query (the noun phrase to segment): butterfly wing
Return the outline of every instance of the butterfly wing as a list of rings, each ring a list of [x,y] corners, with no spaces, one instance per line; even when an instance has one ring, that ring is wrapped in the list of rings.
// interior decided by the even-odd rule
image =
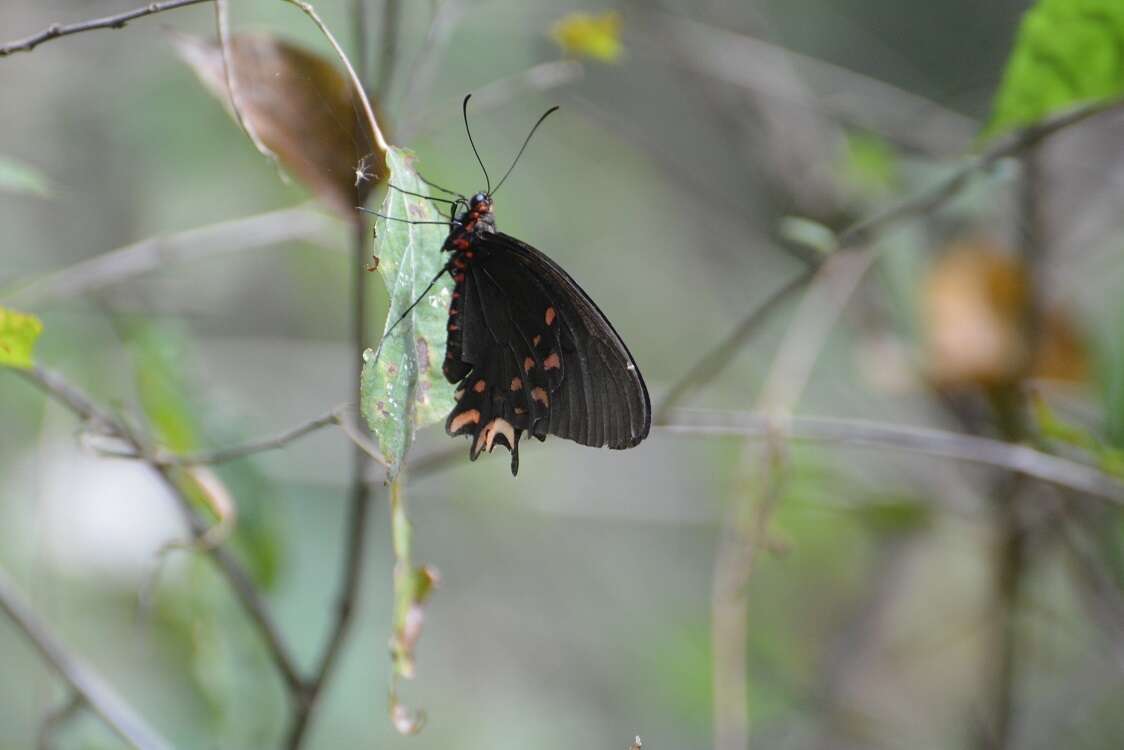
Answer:
[[[473,254],[458,285],[460,307],[449,321],[457,326],[459,364],[447,361],[446,374],[453,383],[460,379],[457,403],[445,424],[450,435],[470,434],[474,440],[469,454],[472,459],[498,442],[511,449],[513,474],[518,470],[518,441],[525,431],[541,440],[551,434],[591,446],[621,449],[635,446],[649,434],[651,415],[650,401],[644,381],[629,350],[599,308],[567,273],[538,250],[501,232],[479,235],[472,244]]]

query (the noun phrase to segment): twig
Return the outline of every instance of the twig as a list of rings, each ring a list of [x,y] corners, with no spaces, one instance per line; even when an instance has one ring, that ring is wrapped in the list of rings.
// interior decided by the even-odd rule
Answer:
[[[260,453],[280,449],[292,442],[328,426],[339,424],[341,406],[331,411],[285,431],[275,436],[223,449],[180,456],[158,457],[159,462],[170,465],[216,465],[248,457]]]
[[[728,436],[759,440],[776,436],[799,441],[839,443],[849,446],[900,450],[999,468],[1018,473],[1052,484],[1076,490],[1119,504],[1124,504],[1124,483],[1094,467],[1042,452],[1029,447],[971,435],[926,428],[865,421],[819,417],[790,416],[780,422],[766,413],[742,413],[728,416],[723,423],[678,423],[656,427],[661,431],[675,434],[711,437]]]
[[[304,206],[273,211],[192,229],[172,235],[152,237],[102,254],[32,280],[0,289],[0,298],[9,304],[28,306],[41,305],[58,299],[70,299],[185,260],[248,250],[294,239],[315,239],[324,236],[335,221]]]
[[[1122,107],[1124,99],[1091,103],[1047,118],[1038,123],[1001,138],[982,153],[971,158],[951,175],[929,188],[886,209],[852,225],[838,235],[837,241],[839,248],[847,248],[861,244],[875,233],[897,222],[932,212],[956,195],[975,174],[988,170],[1003,159],[1021,155],[1057,133],[1093,117]]]
[[[348,57],[334,36],[321,19],[311,4],[302,0],[282,0],[296,7],[309,16],[325,36],[344,65],[351,80],[353,90],[363,106],[376,145],[381,153],[389,150],[389,145],[380,129],[364,87]]]
[[[65,25],[53,24],[42,31],[28,37],[0,45],[0,58],[18,52],[30,51],[40,44],[47,41],[74,34],[97,29],[120,29],[125,27],[129,21],[156,13],[205,2],[209,2],[213,0],[169,0],[165,2],[154,2],[142,7],[111,16]]]
[[[86,703],[117,735],[131,746],[140,750],[170,750],[173,746],[154,729],[99,676],[76,657],[72,655],[50,630],[48,626],[25,601],[5,572],[0,568],[0,608],[34,645],[39,653]]]
[[[176,498],[189,523],[194,538],[201,538],[208,530],[208,525],[198,514],[175,477],[175,467],[164,465],[153,459],[154,452],[135,435],[126,424],[118,420],[96,404],[82,392],[72,386],[60,375],[37,365],[28,370],[14,370],[51,396],[64,404],[79,417],[96,424],[113,436],[125,440],[138,456],[142,456]],[[242,564],[224,546],[207,551],[225,577],[243,608],[258,630],[287,686],[291,695],[303,694],[304,685],[289,650],[266,605]]]

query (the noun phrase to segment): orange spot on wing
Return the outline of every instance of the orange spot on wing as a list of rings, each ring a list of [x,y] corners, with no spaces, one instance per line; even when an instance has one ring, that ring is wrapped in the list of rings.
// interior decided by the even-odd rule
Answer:
[[[474,392],[479,393],[483,393],[486,388],[486,382],[483,380],[478,380],[473,386]]]
[[[528,357],[524,359],[523,368],[526,372],[530,372],[534,365],[534,358]]]
[[[454,324],[449,324],[448,329],[451,332],[459,330],[459,326],[457,324],[453,323]]]
[[[521,378],[516,377],[511,380],[510,389],[512,391],[518,391],[522,389],[523,385]]]
[[[531,394],[533,399],[543,404],[543,406],[549,407],[549,399],[545,390],[539,386],[533,389]]]
[[[479,410],[473,409],[465,412],[454,417],[450,424],[450,431],[454,433],[466,425],[478,423],[481,417]]]
[[[558,353],[554,352],[544,359],[544,368],[548,370],[553,369],[559,369],[561,366],[561,362]]]
[[[545,312],[545,321],[548,326],[552,325],[556,317],[555,311],[553,307],[548,307]]]
[[[541,340],[541,335],[535,335],[532,340],[532,344],[537,347]]]

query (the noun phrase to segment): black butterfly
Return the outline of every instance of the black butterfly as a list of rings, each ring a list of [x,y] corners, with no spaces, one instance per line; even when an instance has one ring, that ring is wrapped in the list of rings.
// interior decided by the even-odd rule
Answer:
[[[453,253],[443,272],[451,273],[455,284],[448,319],[448,332],[443,372],[449,382],[460,384],[455,393],[457,401],[446,421],[447,434],[471,436],[470,460],[498,444],[510,449],[512,475],[518,474],[518,442],[525,431],[541,441],[551,434],[590,446],[623,449],[638,445],[650,431],[651,404],[644,380],[628,348],[595,303],[563,269],[536,248],[496,230],[490,181],[481,161],[488,189],[467,199],[461,196],[451,203],[450,231],[441,250]],[[532,129],[515,160],[519,158],[537,127],[556,107],[544,114]],[[464,102],[467,129],[467,96]]]

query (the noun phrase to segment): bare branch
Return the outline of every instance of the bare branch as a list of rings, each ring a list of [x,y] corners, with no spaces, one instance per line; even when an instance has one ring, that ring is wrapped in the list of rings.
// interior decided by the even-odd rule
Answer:
[[[156,731],[97,674],[76,657],[72,655],[50,630],[48,626],[21,596],[5,572],[0,568],[0,611],[4,612],[34,645],[39,653],[71,687],[81,698],[120,738],[138,750],[171,750],[172,744]]]
[[[28,37],[0,45],[0,58],[18,52],[30,51],[40,44],[61,37],[97,29],[120,29],[125,27],[129,21],[156,13],[205,2],[209,2],[213,0],[169,0],[165,2],[154,2],[142,7],[111,16],[65,25],[53,24],[42,31]]]
[[[1080,491],[1119,504],[1124,504],[1124,482],[1091,466],[1042,452],[1029,447],[976,436],[920,427],[887,424],[862,420],[793,416],[781,421],[761,413],[740,413],[720,423],[679,423],[660,426],[656,429],[675,434],[705,436],[736,436],[751,439],[766,439],[775,434],[798,441],[838,443],[850,446],[894,449],[995,467],[1022,474],[1052,484]]]
[[[161,463],[169,465],[216,465],[248,457],[260,453],[280,449],[299,439],[328,426],[339,425],[341,406],[333,410],[283,432],[275,436],[223,449],[180,456],[165,456],[158,459]]]
[[[838,247],[845,248],[860,245],[876,233],[897,222],[927,214],[942,206],[953,197],[978,173],[986,171],[1004,159],[1022,155],[1057,133],[1098,115],[1120,108],[1124,101],[1119,99],[1092,103],[1046,118],[1040,122],[999,139],[984,152],[971,158],[951,175],[929,188],[847,228],[837,238]]]

